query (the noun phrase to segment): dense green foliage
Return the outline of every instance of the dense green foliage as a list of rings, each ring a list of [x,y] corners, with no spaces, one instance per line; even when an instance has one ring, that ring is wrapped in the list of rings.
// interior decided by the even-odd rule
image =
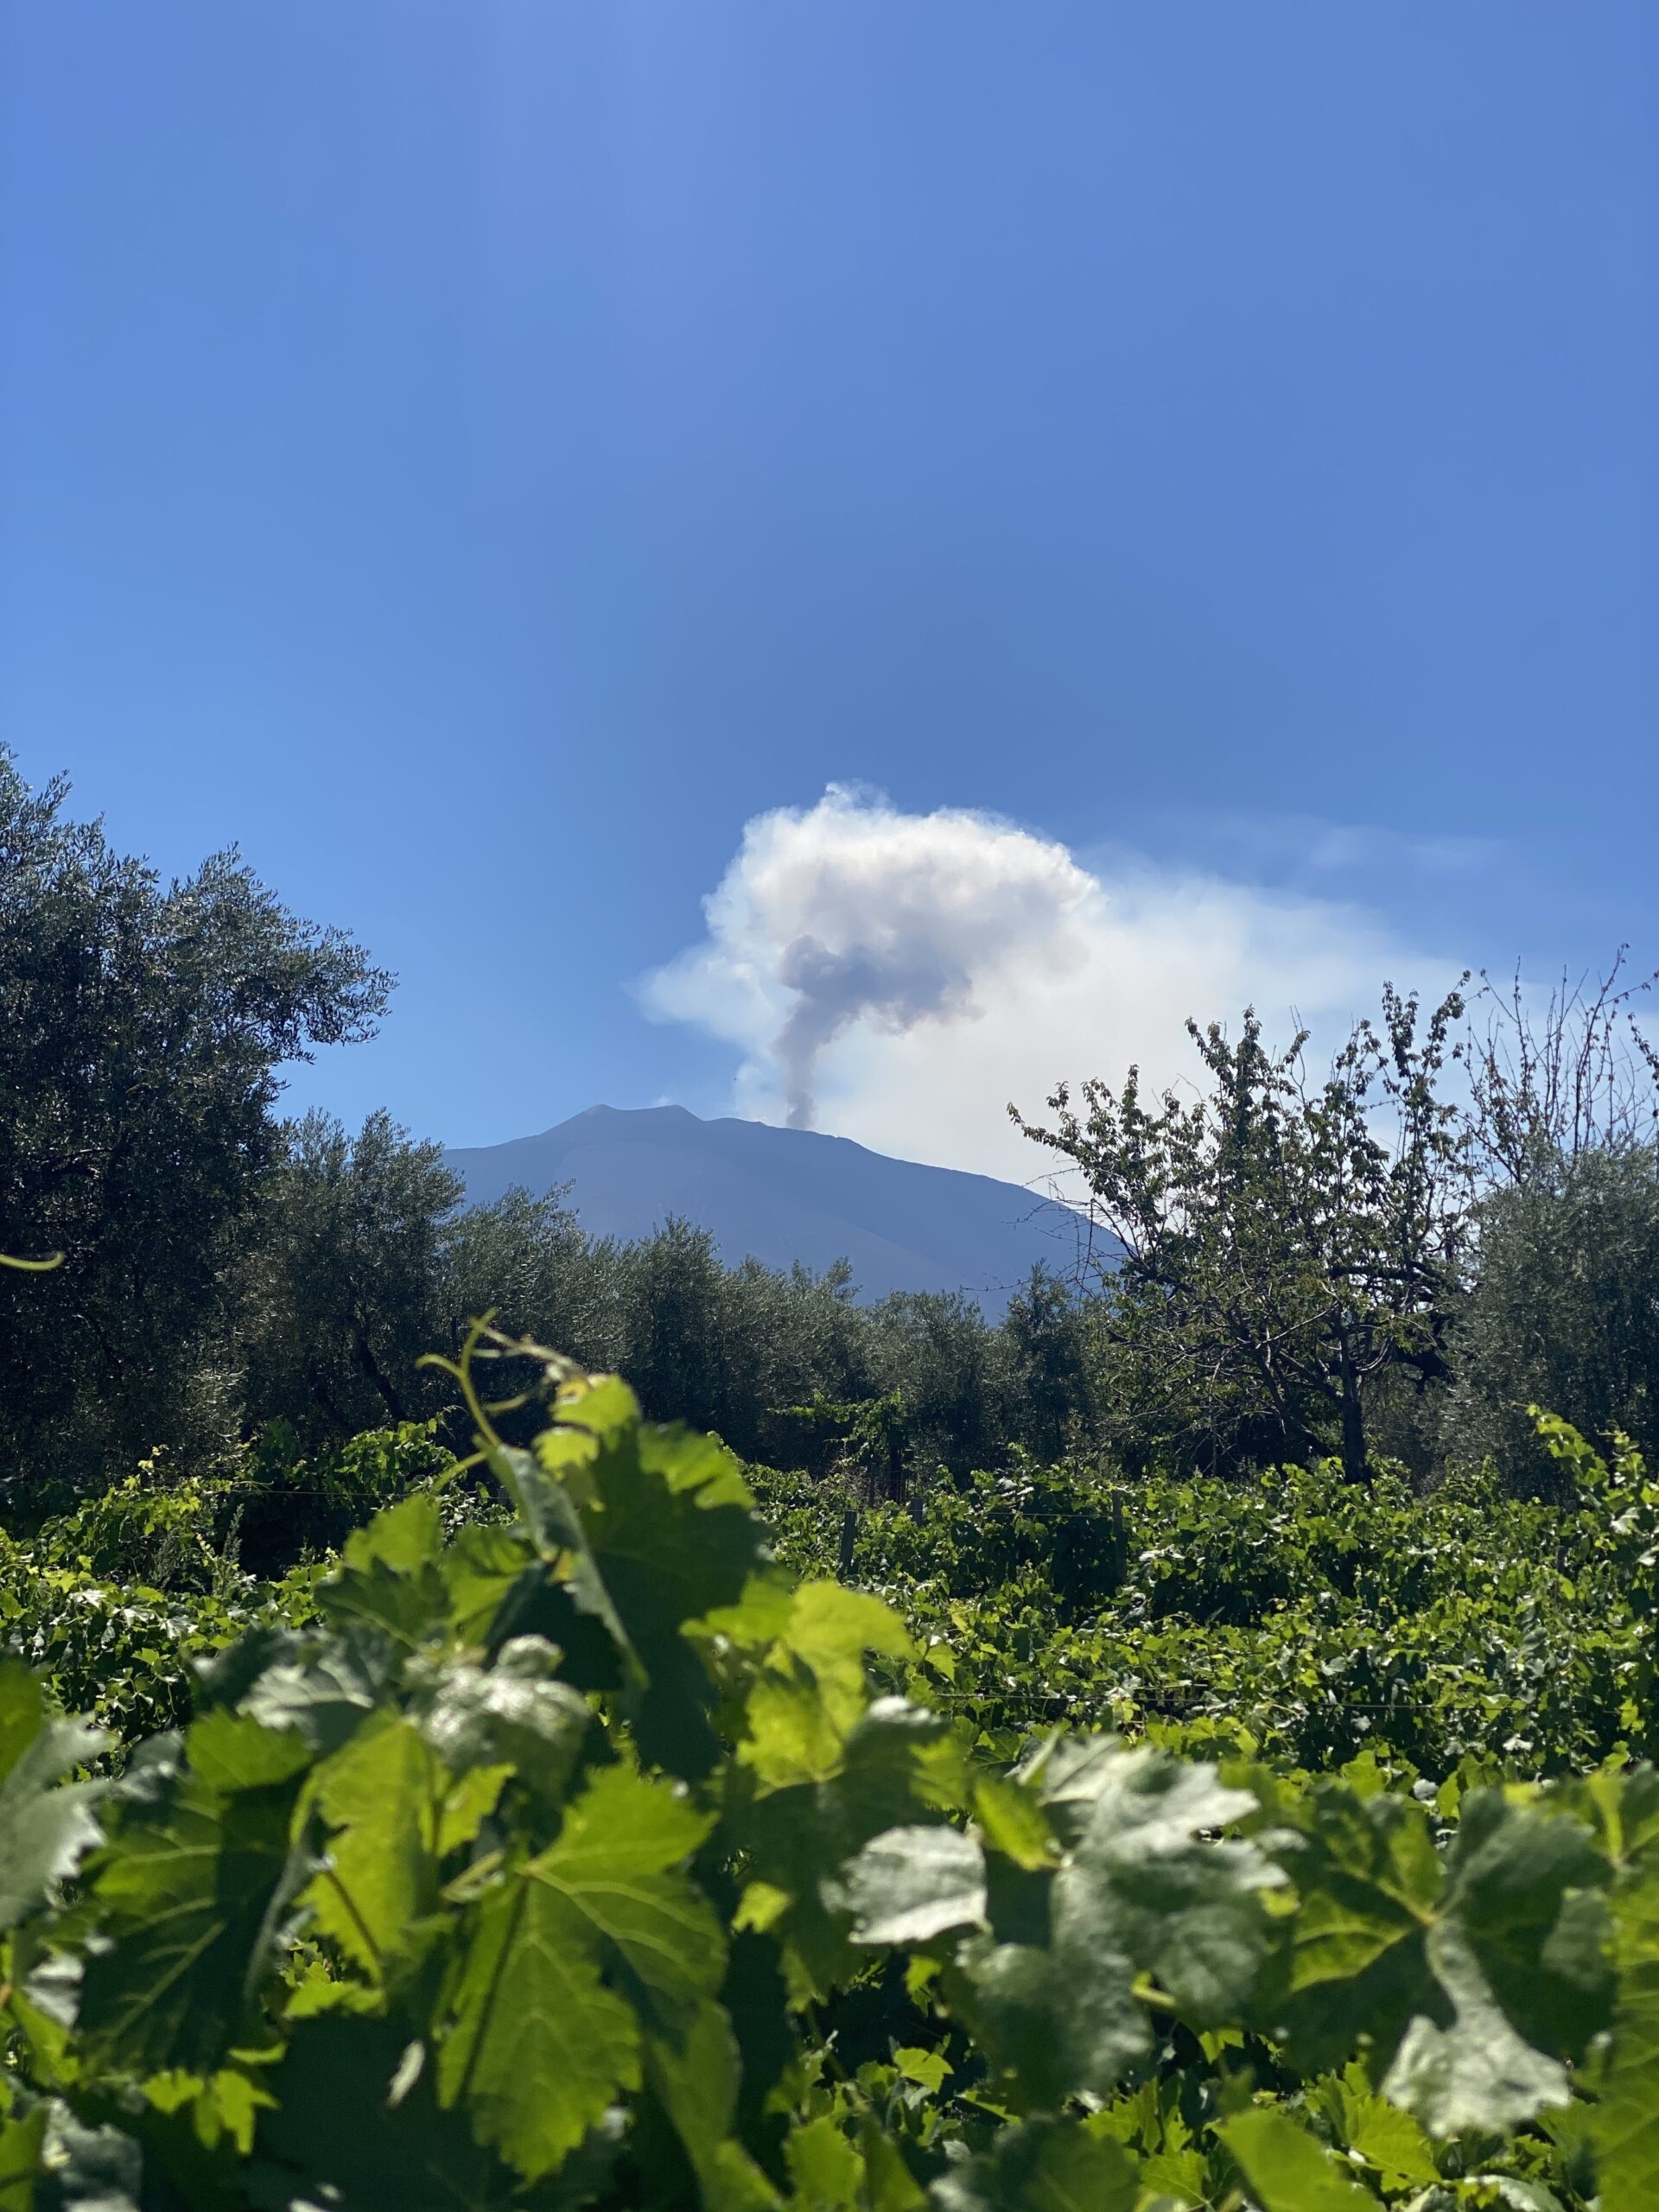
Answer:
[[[297,921],[232,853],[213,856],[189,880],[164,887],[147,864],[113,854],[99,826],[63,821],[60,784],[31,794],[0,749],[0,1250],[25,1257],[60,1252],[63,1264],[47,1278],[0,1274],[1,1465],[10,1471],[47,1458],[96,1470],[176,1436],[212,1434],[219,1424],[214,1339],[223,1322],[222,1275],[251,1233],[260,1192],[281,1144],[274,1114],[277,1067],[320,1045],[367,1034],[388,985],[349,940]]]
[[[899,1609],[925,1657],[903,1685],[966,1717],[988,1750],[1011,1758],[1021,1740],[1048,1724],[1149,1731],[1168,1745],[1322,1770],[1364,1754],[1408,1783],[1420,1774],[1530,1780],[1658,1751],[1646,1586],[1631,1584],[1628,1548],[1603,1514],[1585,1512],[1576,1476],[1559,1485],[1564,1503],[1507,1501],[1490,1475],[1421,1497],[1395,1476],[1358,1489],[1329,1465],[1276,1468],[1249,1481],[1109,1480],[1086,1471],[1025,1466],[932,1491],[920,1517],[887,1509],[860,1513],[847,1551],[843,1504],[803,1478],[759,1471],[754,1479],[783,1560],[803,1572],[846,1572]]]
[[[262,1587],[237,1581],[201,1533],[200,1503],[145,1492],[36,1533],[80,1573],[170,1573],[199,1665],[183,1731],[118,1747],[51,1714],[24,1666],[0,1666],[6,2074],[0,2193],[22,2209],[644,2206],[884,2212],[1178,2207],[1638,2207],[1659,2200],[1659,1783],[1638,1754],[1659,1717],[1645,1645],[1659,1585],[1659,1491],[1630,1452],[1609,1467],[1560,1424],[1551,1432],[1573,1510],[1447,1498],[1413,1550],[1392,1552],[1413,1506],[1316,1471],[1257,1487],[1119,1491],[1031,1470],[863,1522],[853,1566],[899,1603],[785,1563],[827,1541],[823,1498],[770,1477],[757,1516],[736,1461],[694,1432],[645,1426],[622,1384],[565,1370],[549,1426],[520,1449],[471,1401],[483,1452],[474,1471],[421,1461],[418,1435],[372,1440],[339,1481],[416,1486],[347,1540],[337,1561]],[[1117,1638],[1126,1672],[1016,1745],[1050,1692],[1027,1637]],[[1322,1611],[1334,1623],[1326,1658],[1414,1671],[1434,1715],[1416,1737],[1402,1701],[1349,1760],[1354,1681],[1316,1658]],[[1205,1709],[1159,1724],[1146,1677],[1204,1656]],[[1474,1679],[1503,1637],[1522,1674],[1482,1707]],[[1601,1606],[1605,1648],[1570,1680],[1555,1670]],[[1365,1607],[1404,1656],[1366,1649],[1344,1605]],[[36,1654],[66,1688],[86,1657],[62,1640]],[[1529,1643],[1520,1569],[1529,1545],[1542,1605]],[[1477,1739],[1525,1714],[1527,1742]]]
[[[1459,1368],[1446,1423],[1449,1443],[1465,1459],[1487,1452],[1534,1488],[1547,1473],[1524,1410],[1531,1402],[1568,1408],[1576,1423],[1592,1433],[1624,1431],[1659,1462],[1659,1179],[1652,1147],[1624,1141],[1556,1160],[1532,1179],[1494,1192],[1481,1207],[1478,1273],[1460,1314]]]

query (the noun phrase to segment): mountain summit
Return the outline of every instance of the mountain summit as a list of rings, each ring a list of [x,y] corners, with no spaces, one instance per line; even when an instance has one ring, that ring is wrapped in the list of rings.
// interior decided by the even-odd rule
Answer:
[[[448,1150],[446,1163],[464,1179],[469,1201],[487,1205],[516,1184],[538,1195],[569,1183],[571,1203],[588,1235],[637,1240],[677,1215],[711,1231],[721,1260],[734,1265],[750,1256],[776,1268],[800,1262],[818,1271],[845,1256],[861,1298],[876,1299],[893,1290],[967,1291],[994,1319],[1039,1261],[1062,1274],[1075,1269],[1083,1224],[1071,1209],[1019,1186],[980,1175],[893,1159],[842,1138],[731,1118],[705,1121],[673,1105],[631,1111],[598,1105],[539,1135],[488,1147]]]

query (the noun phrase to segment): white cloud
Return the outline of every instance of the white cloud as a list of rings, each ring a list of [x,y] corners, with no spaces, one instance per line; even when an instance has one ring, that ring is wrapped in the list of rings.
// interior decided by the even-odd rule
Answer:
[[[810,1122],[887,1153],[1027,1180],[1046,1173],[1050,1158],[1020,1136],[1005,1115],[1010,1097],[1033,1116],[1057,1081],[1097,1075],[1116,1082],[1132,1061],[1160,1085],[1194,1065],[1183,1017],[1231,1019],[1253,1001],[1270,1029],[1288,1033],[1296,1017],[1323,1028],[1375,1008],[1382,980],[1445,976],[1446,963],[1411,950],[1359,908],[1119,858],[1091,872],[1063,845],[992,817],[954,808],[905,815],[878,795],[833,785],[811,809],[776,810],[752,819],[722,881],[705,901],[706,938],[645,980],[641,996],[653,1016],[692,1022],[741,1050],[734,1110],[760,1119]]]

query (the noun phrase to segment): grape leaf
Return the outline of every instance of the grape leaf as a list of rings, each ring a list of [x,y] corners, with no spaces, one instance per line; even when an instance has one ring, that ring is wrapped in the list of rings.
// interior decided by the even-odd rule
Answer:
[[[987,1844],[1026,1872],[1036,1872],[1054,1863],[1056,1844],[1052,1827],[1035,1793],[1003,1777],[991,1773],[976,1777],[974,1784],[973,1802],[976,1820]]]
[[[599,2122],[618,2094],[640,2086],[640,2038],[632,2007],[604,1985],[590,1949],[573,1937],[572,1916],[562,1897],[521,1870],[472,1908],[468,1939],[450,1996],[453,2019],[439,2053],[438,2095],[444,2107],[464,2104],[478,2141],[499,2151],[531,2182],[552,2172]]]
[[[22,1661],[0,1659],[0,1928],[11,1928],[46,1903],[53,1888],[73,1873],[99,1837],[92,1808],[103,1790],[99,1783],[64,1783],[62,1777],[103,1750],[108,1738],[80,1722],[48,1719],[40,1684]]]
[[[437,1904],[436,1866],[433,1850],[434,1784],[442,1775],[414,1725],[385,1711],[319,1768],[315,1783],[317,1805],[330,1829],[326,1863],[304,1893],[317,1925],[357,1964],[381,1980],[410,1948],[422,1923]]]
[[[719,1987],[726,1962],[722,1934],[702,1894],[676,1869],[707,1834],[709,1821],[685,1798],[620,1766],[601,1770],[569,1811],[559,1839],[483,1899],[452,2000],[454,2020],[440,2054],[440,2098],[447,2106],[464,2100],[481,2139],[499,2147],[531,2181],[553,2171],[621,2089],[639,2087],[642,2072],[641,2021],[674,2046],[682,2044]]]
[[[1052,1944],[1042,1948],[972,1937],[961,1947],[950,1985],[954,2005],[995,2066],[1016,2075],[1025,2099],[1030,2105],[1052,2107],[1077,2094],[1104,2095],[1152,2047],[1144,2012],[1133,1996],[1133,1966],[1112,1941],[1112,1931],[1085,1897],[1080,1909],[1058,1923]]]
[[[712,1822],[684,1797],[621,1766],[602,1770],[570,1809],[558,1840],[526,1869],[531,1879],[552,1890],[568,1908],[575,1924],[657,2031],[672,2037],[719,1988],[727,1960],[722,1932],[702,1892],[674,1869],[700,1845]]]
[[[1338,1783],[1319,1785],[1294,1811],[1300,1827],[1283,1855],[1298,1890],[1298,1910],[1283,1925],[1278,1985],[1265,2005],[1268,2024],[1283,2037],[1295,2063],[1312,2071],[1340,2064],[1351,2054],[1362,2030],[1370,2034],[1387,2063],[1413,2016],[1430,2007],[1449,2017],[1427,1965],[1424,1942],[1444,1888],[1444,1874],[1421,1806],[1386,1793],[1365,1799]]]
[[[785,2158],[796,2198],[804,2212],[858,2212],[866,2169],[863,2159],[833,2118],[825,2114],[792,2130],[785,2148]]]
[[[1362,2212],[1376,2202],[1315,2139],[1278,2109],[1258,2106],[1217,2122],[1215,2132],[1245,2176],[1251,2194],[1265,2212]]]
[[[1549,2106],[1565,2106],[1572,2099],[1569,2079],[1560,2062],[1535,2050],[1519,2035],[1493,1997],[1467,1934],[1457,1921],[1446,1920],[1430,1929],[1426,1947],[1429,1963],[1455,2012],[1451,2024],[1443,2027],[1427,2015],[1415,2016],[1406,2030],[1382,2086],[1383,2096],[1415,2115],[1433,2136],[1449,2137],[1478,2129],[1507,2131]]]
[[[396,1649],[386,1634],[353,1625],[344,1633],[331,1635],[326,1641],[290,1639],[288,1647],[253,1676],[219,1699],[274,1731],[294,1729],[317,1751],[333,1751],[346,1742],[389,1691],[397,1666]],[[232,1670],[219,1669],[221,1691],[235,1686]]]
[[[562,1802],[593,1714],[585,1696],[556,1676],[559,1651],[540,1637],[523,1636],[505,1643],[489,1668],[459,1660],[447,1664],[433,1687],[420,1724],[425,1738],[454,1774],[486,1764],[516,1766],[520,1783],[548,1809]]]
[[[1076,1770],[1057,1788],[1045,1777],[1042,1795],[1068,1821],[1077,1837],[1071,1864],[1056,1877],[1053,1909],[1057,1926],[1086,1910],[1112,1931],[1113,1945],[1160,1983],[1196,2026],[1237,2017],[1251,1992],[1267,1948],[1268,1930],[1260,1893],[1281,1884],[1283,1876],[1252,1844],[1205,1836],[1255,1809],[1251,1795],[1224,1786],[1213,1768],[1182,1764],[1149,1747],[1115,1747],[1090,1763],[1086,1792]]]
[[[718,2004],[701,2002],[677,2040],[654,2034],[647,2038],[647,2074],[651,2085],[672,2122],[700,2183],[707,2212],[764,2212],[778,2204],[777,2192],[741,2144],[729,2139],[740,2098],[741,2061],[731,2021]]]
[[[434,2094],[433,2069],[423,2048],[395,2020],[330,2015],[302,2024],[269,2081],[277,2107],[259,2113],[251,2193],[255,2203],[298,2212],[320,2203],[341,2212],[382,2212],[390,2204],[409,2212],[527,2212],[544,2201],[506,2166],[478,2145],[462,2114],[441,2110]],[[602,2126],[582,2141],[573,2166],[592,2145],[604,2164],[605,2131]],[[562,2200],[550,2190],[550,2207]]]
[[[1432,2150],[1415,2119],[1374,2094],[1362,2066],[1351,2064],[1340,2077],[1329,2075],[1315,2086],[1310,2100],[1325,2113],[1340,2145],[1357,2151],[1394,2186],[1433,2184],[1440,2177]]]
[[[448,1592],[451,1630],[463,1644],[476,1646],[493,1642],[499,1621],[509,1617],[517,1596],[529,1595],[544,1581],[544,1570],[522,1531],[514,1527],[474,1525],[461,1529],[439,1560]]]
[[[898,1827],[872,1839],[844,1866],[836,1887],[835,1901],[855,1916],[854,1942],[864,1944],[913,1944],[924,1942],[951,1928],[983,1923],[988,1907],[983,1852],[974,1839],[944,1825]]]
[[[907,1632],[890,1609],[874,1599],[826,1583],[807,1583],[796,1591],[785,1627],[768,1653],[765,1669],[748,1695],[747,1738],[740,1747],[739,1758],[753,1769],[764,1790],[827,1779],[839,1770],[849,1737],[866,1710],[864,1653],[872,1649],[903,1657],[914,1649]]]
[[[431,1497],[417,1495],[383,1511],[346,1540],[339,1567],[317,1586],[315,1599],[326,1619],[337,1624],[365,1625],[382,1631],[406,1648],[416,1644],[448,1619],[451,1602],[439,1557],[442,1548],[442,1525],[437,1504]]]
[[[1659,1869],[1652,1869],[1618,1893],[1613,1907],[1618,1979],[1611,2058],[1592,2116],[1591,2133],[1595,2145],[1602,2201],[1610,2207],[1659,2201]]]
[[[1094,2135],[1076,2120],[1041,2118],[1001,2130],[989,2153],[954,2166],[933,2185],[932,2196],[943,2212],[1134,2212],[1141,2187],[1135,2161],[1122,2144]]]
[[[1151,2032],[1134,1989],[1139,1974],[1153,1974],[1196,2024],[1234,2015],[1250,1992],[1268,1945],[1260,1892],[1282,1878],[1253,1845],[1212,1840],[1205,1833],[1251,1810],[1255,1799],[1224,1785],[1213,1769],[1182,1765],[1149,1747],[1131,1750],[1110,1739],[1063,1739],[1047,1747],[1025,1774],[1073,1848],[1048,1885],[1046,1943],[971,1942],[958,1953],[965,2010],[995,2063],[1014,2072],[1027,2101],[1048,2106],[1076,2094],[1104,2095],[1151,2047]]]
[[[872,1837],[889,1828],[925,1823],[959,1802],[963,1786],[958,1751],[940,1717],[895,1698],[877,1700],[844,1738],[838,1772],[825,1782],[766,1791],[744,1808],[736,1823],[752,1881],[766,1885],[780,1901],[776,1929],[797,1966],[816,1986],[826,1989],[838,1971],[855,1967],[859,1955],[849,1947],[839,1886],[841,1869]]]
[[[1489,1789],[1465,1796],[1451,1855],[1444,1911],[1459,1920],[1494,1996],[1514,2026],[1527,2040],[1560,2056],[1578,2057],[1592,2035],[1607,2024],[1612,1994],[1610,1921],[1601,1892],[1611,1879],[1611,1866],[1580,1822],[1510,1803],[1501,1790]]]
[[[88,1957],[82,1985],[79,2027],[88,2056],[121,2073],[147,2076],[175,2066],[206,2074],[216,2069],[241,2023],[271,1958],[281,1913],[315,1867],[308,1853],[290,1839],[290,1823],[310,1754],[299,1736],[265,1731],[256,1721],[216,1708],[193,1725],[186,1738],[188,1764],[168,1776],[153,1796],[129,1805],[112,1840],[88,1865],[89,1896],[82,1910],[108,1942]]]
[[[700,1653],[681,1632],[687,1624],[736,1602],[765,1555],[761,1534],[734,1459],[716,1440],[678,1428],[639,1425],[622,1440],[606,1441],[591,1463],[593,1501],[580,1509],[594,1562],[647,1677],[633,1717],[643,1758],[687,1777],[701,1777],[717,1764],[722,1748],[709,1719],[714,1691]]]
[[[498,1452],[526,1523],[545,1557],[563,1559],[574,1604],[607,1630],[621,1662],[640,1751],[648,1761],[694,1779],[710,1771],[721,1754],[709,1720],[714,1691],[699,1653],[681,1632],[689,1622],[735,1603],[766,1556],[762,1535],[735,1460],[716,1440],[681,1428],[642,1424],[632,1393],[612,1376],[572,1383],[560,1392],[557,1423],[539,1439],[536,1454]]]

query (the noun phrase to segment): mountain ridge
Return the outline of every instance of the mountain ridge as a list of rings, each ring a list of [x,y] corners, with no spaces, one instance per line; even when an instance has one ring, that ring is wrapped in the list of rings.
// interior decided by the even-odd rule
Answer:
[[[704,1120],[677,1104],[632,1109],[595,1105],[539,1134],[491,1146],[448,1148],[444,1160],[464,1180],[469,1202],[488,1204],[518,1184],[537,1194],[568,1184],[577,1217],[590,1235],[627,1241],[648,1235],[672,1215],[708,1229],[727,1265],[751,1256],[775,1268],[798,1261],[819,1272],[842,1256],[850,1262],[860,1296],[874,1300],[893,1290],[965,1291],[994,1319],[1037,1263],[1065,1274],[1077,1267],[1084,1222],[1073,1210],[1014,1183],[878,1154],[850,1139],[726,1116]]]

